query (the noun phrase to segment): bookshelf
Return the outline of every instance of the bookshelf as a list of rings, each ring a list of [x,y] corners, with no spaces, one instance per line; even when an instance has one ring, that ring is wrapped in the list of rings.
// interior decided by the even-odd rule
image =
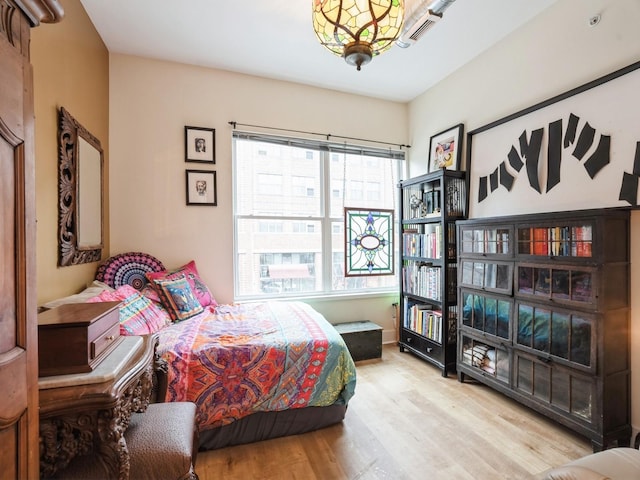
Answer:
[[[400,297],[399,347],[401,352],[408,351],[440,368],[444,377],[455,370],[456,358],[457,293],[456,231],[455,222],[465,217],[467,205],[465,173],[445,169],[400,182],[401,240],[400,265],[401,276]]]
[[[591,439],[594,452],[613,445],[628,446],[630,439],[630,356],[629,321],[630,311],[629,212],[622,210],[587,210],[582,211],[458,221],[459,253],[459,306],[457,370],[460,382],[469,377],[486,384]]]

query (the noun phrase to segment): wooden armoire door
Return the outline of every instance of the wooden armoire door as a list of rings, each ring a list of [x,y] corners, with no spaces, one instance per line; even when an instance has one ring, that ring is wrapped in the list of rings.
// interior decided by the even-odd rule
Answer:
[[[22,0],[19,5],[11,0],[0,0],[0,479],[37,479],[39,459],[38,418],[38,355],[35,280],[35,176],[33,82],[29,54],[30,28],[42,21],[60,21],[63,12],[56,0]]]

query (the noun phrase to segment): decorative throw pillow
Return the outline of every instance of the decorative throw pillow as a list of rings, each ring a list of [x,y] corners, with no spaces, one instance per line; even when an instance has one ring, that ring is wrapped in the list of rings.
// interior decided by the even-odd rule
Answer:
[[[195,262],[193,260],[173,271],[155,272],[146,273],[147,278],[153,285],[155,280],[174,279],[183,275],[189,283],[193,292],[201,305],[204,307],[210,306],[215,307],[217,303],[206,284],[202,280],[198,273]]]
[[[188,319],[204,311],[204,309],[195,295],[189,283],[184,275],[180,275],[179,277],[153,280],[156,286],[163,304],[174,322]]]
[[[150,282],[142,288],[141,294],[157,305],[161,305],[162,301],[154,285],[152,286]]]
[[[120,321],[120,331],[122,335],[143,335],[156,332],[172,322],[167,312],[155,305],[134,288],[129,285],[124,285],[113,291],[104,291],[100,294],[88,300],[89,303],[113,301],[120,301],[119,313]]]
[[[137,290],[141,290],[147,282],[145,275],[148,272],[160,272],[166,270],[162,262],[152,255],[141,252],[128,252],[112,256],[99,265],[96,274],[96,279],[104,282],[114,288],[127,284],[132,286]]]

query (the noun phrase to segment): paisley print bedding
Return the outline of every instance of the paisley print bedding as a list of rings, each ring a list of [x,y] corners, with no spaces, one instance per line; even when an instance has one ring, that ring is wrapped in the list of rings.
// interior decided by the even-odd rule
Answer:
[[[256,412],[272,411],[347,403],[354,393],[356,380],[355,365],[340,335],[324,317],[308,305],[301,302],[264,302],[235,305],[218,305],[213,312],[209,311],[185,321],[173,324],[161,330],[158,351],[169,364],[167,401],[191,401],[197,404],[199,426],[201,430],[222,426]]]

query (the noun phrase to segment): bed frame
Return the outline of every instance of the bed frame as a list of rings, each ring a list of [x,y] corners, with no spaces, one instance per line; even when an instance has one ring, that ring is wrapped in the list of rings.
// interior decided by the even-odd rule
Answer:
[[[309,407],[267,412],[258,412],[235,421],[230,424],[211,429],[201,430],[199,434],[199,450],[211,450],[286,436],[301,434],[340,423],[344,418],[348,407],[343,404],[335,404],[323,407]],[[152,401],[162,403],[166,397],[168,377],[168,363],[156,353],[153,381]]]

